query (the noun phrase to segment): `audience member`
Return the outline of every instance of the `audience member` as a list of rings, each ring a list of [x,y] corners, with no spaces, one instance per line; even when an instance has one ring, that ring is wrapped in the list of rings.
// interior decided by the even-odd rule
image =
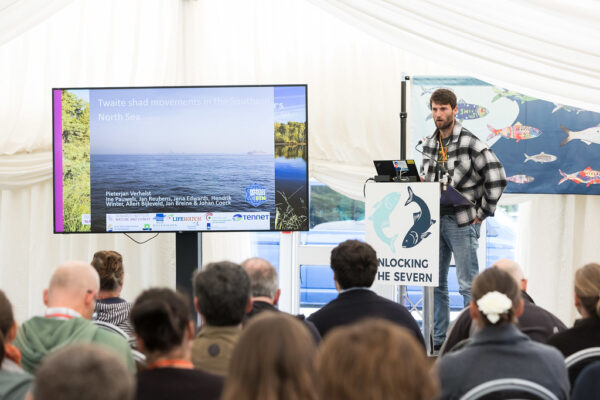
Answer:
[[[439,385],[420,343],[414,338],[414,334],[406,329],[383,319],[365,319],[360,322],[333,329],[324,340],[316,358],[317,384],[320,398],[331,400],[362,400],[367,399],[390,400],[429,400],[437,398]]]
[[[580,372],[575,381],[572,392],[571,400],[577,400],[600,399],[600,361],[595,361],[588,365]]]
[[[563,357],[555,348],[533,341],[516,328],[515,320],[522,315],[524,305],[518,285],[507,272],[494,267],[481,272],[473,282],[470,309],[471,316],[480,329],[466,346],[455,352],[449,353],[438,360],[439,373],[442,390],[442,399],[457,399],[474,387],[490,380],[504,378],[520,378],[540,384],[552,392],[560,399],[567,399],[569,394],[569,383]]]
[[[36,374],[33,394],[34,400],[131,400],[134,393],[134,385],[133,378],[121,360],[111,351],[100,345],[79,343],[67,346],[56,351],[45,359],[38,369]]]
[[[195,275],[193,280],[195,293],[194,305],[202,320],[202,326],[193,342],[192,355],[192,362],[196,368],[222,376],[226,376],[231,355],[241,332],[241,324],[246,312],[253,308],[250,296],[250,284],[248,275],[240,265],[226,261],[205,265],[202,270]]]
[[[275,312],[279,311],[277,306],[281,292],[279,287],[277,271],[273,265],[265,259],[256,257],[245,260],[241,265],[245,269],[249,276],[251,286],[252,308],[245,316],[249,318],[265,311],[270,311]],[[313,323],[305,319],[304,314],[300,314],[295,317],[305,323],[317,345],[321,340],[321,336]]]
[[[23,400],[29,389],[33,381],[33,377],[29,374],[23,371],[20,366],[20,354],[19,350],[9,343],[16,337],[17,325],[14,320],[12,308],[11,304],[4,292],[0,290],[0,363],[2,367],[0,370],[0,399],[9,400]]]
[[[219,399],[223,385],[223,378],[195,369],[191,361],[191,348],[194,335],[194,324],[190,319],[187,302],[184,296],[169,289],[163,288],[155,288],[144,291],[136,300],[131,311],[131,317],[138,340],[138,347],[146,356],[147,369],[138,373],[137,378],[137,399],[144,400],[190,399]]]
[[[579,269],[575,272],[574,287],[574,296],[575,306],[582,318],[576,321],[573,327],[555,335],[549,338],[548,344],[555,347],[561,351],[565,358],[581,350],[592,347],[600,347],[600,303],[599,299],[600,291],[600,264],[590,263]],[[569,370],[569,376],[572,384],[577,376],[587,363],[581,362]]]
[[[317,400],[314,384],[313,359],[316,350],[316,346],[310,334],[303,324],[295,318],[284,313],[265,312],[253,318],[245,328],[233,353],[222,400]]]
[[[46,355],[56,349],[75,342],[90,342],[102,344],[115,350],[122,358],[131,371],[135,372],[135,366],[129,345],[125,339],[116,334],[95,325],[90,321],[95,305],[95,300],[99,290],[99,278],[95,269],[89,264],[78,262],[69,262],[58,267],[51,278],[49,286],[43,293],[44,302],[47,307],[44,317],[34,317],[24,323],[18,333],[14,344],[20,349],[22,356],[22,367],[32,374]]]
[[[502,259],[495,262],[492,266],[503,270],[510,274],[520,287],[521,291],[521,296],[524,302],[524,310],[516,325],[521,331],[535,341],[542,343],[546,343],[549,337],[554,334],[565,330],[566,326],[555,316],[551,313],[536,305],[533,300],[526,291],[527,287],[527,281],[519,264],[512,260],[506,259]],[[473,323],[470,314],[470,306],[467,306],[459,315],[448,331],[446,340],[440,350],[440,355],[450,351],[459,343],[463,344],[470,337],[477,331],[477,324]]]
[[[124,273],[122,255],[115,251],[110,251],[103,250],[95,253],[91,263],[98,273],[100,278],[100,289],[97,299],[93,319],[114,325],[121,329],[132,338],[134,337],[134,331],[129,316],[131,307],[130,303],[120,297],[124,281]]]
[[[1,363],[1,370],[19,372],[24,372],[21,366],[21,353],[19,349],[12,344],[17,335],[18,327],[13,314],[12,305],[2,290],[0,290],[0,333],[2,334],[3,348],[3,360]]]
[[[323,338],[333,327],[352,323],[366,317],[380,317],[403,326],[412,332],[424,348],[424,341],[418,325],[408,310],[402,305],[381,297],[368,288],[373,284],[377,271],[377,259],[375,250],[367,243],[356,240],[348,240],[335,247],[331,254],[331,267],[334,273],[334,282],[339,293],[338,297],[311,315],[308,319],[314,323]]]

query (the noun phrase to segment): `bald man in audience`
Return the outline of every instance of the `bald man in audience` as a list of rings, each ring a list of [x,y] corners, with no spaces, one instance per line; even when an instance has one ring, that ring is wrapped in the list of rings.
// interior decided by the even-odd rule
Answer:
[[[47,308],[44,317],[34,317],[22,324],[14,344],[20,349],[22,356],[22,366],[27,372],[34,373],[37,367],[48,354],[59,348],[72,343],[96,343],[114,351],[124,362],[131,372],[135,372],[135,365],[129,345],[124,338],[94,324],[90,320],[94,311],[96,298],[99,290],[99,276],[95,269],[89,264],[81,262],[69,262],[59,266],[51,277],[49,287],[43,291],[43,299]]]
[[[518,320],[517,327],[532,340],[545,344],[548,338],[555,333],[561,332],[567,328],[556,316],[544,309],[536,305],[533,300],[526,292],[527,286],[527,281],[519,264],[512,260],[508,259],[500,259],[491,266],[507,271],[519,285],[524,303],[524,312]],[[459,343],[465,344],[467,340],[476,332],[477,328],[472,322],[469,311],[471,307],[466,307],[460,314],[455,321],[449,328],[446,341],[440,350],[440,355],[455,350],[454,347],[460,348],[462,345],[456,346]]]
[[[247,319],[264,311],[279,312],[277,307],[281,292],[278,282],[278,276],[276,268],[266,259],[258,257],[254,257],[246,260],[241,264],[248,274],[251,286],[252,306],[251,311],[246,314]],[[321,337],[315,325],[311,322],[305,319],[303,314],[294,316],[302,321],[310,332],[317,344],[321,342]]]

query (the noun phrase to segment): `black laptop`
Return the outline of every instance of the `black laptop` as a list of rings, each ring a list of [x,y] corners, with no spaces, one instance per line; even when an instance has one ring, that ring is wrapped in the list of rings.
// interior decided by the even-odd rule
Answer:
[[[377,173],[376,181],[390,182],[394,181],[403,182],[414,182],[419,181],[419,175],[414,160],[373,160]]]

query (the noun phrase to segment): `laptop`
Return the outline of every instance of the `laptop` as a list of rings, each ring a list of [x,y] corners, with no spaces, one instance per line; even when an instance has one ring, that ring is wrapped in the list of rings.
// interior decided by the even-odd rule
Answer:
[[[414,182],[419,181],[419,175],[414,160],[373,160],[378,176],[375,180],[379,181],[386,181],[390,182],[394,181],[403,182]]]

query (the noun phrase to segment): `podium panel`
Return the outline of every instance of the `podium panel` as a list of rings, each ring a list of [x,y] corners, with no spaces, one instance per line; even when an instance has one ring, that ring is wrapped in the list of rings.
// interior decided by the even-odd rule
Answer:
[[[414,182],[409,183],[397,182],[367,183],[365,195],[365,227],[366,241],[377,251],[378,267],[376,283],[394,285],[427,286],[438,286],[439,274],[439,229],[440,183]]]

